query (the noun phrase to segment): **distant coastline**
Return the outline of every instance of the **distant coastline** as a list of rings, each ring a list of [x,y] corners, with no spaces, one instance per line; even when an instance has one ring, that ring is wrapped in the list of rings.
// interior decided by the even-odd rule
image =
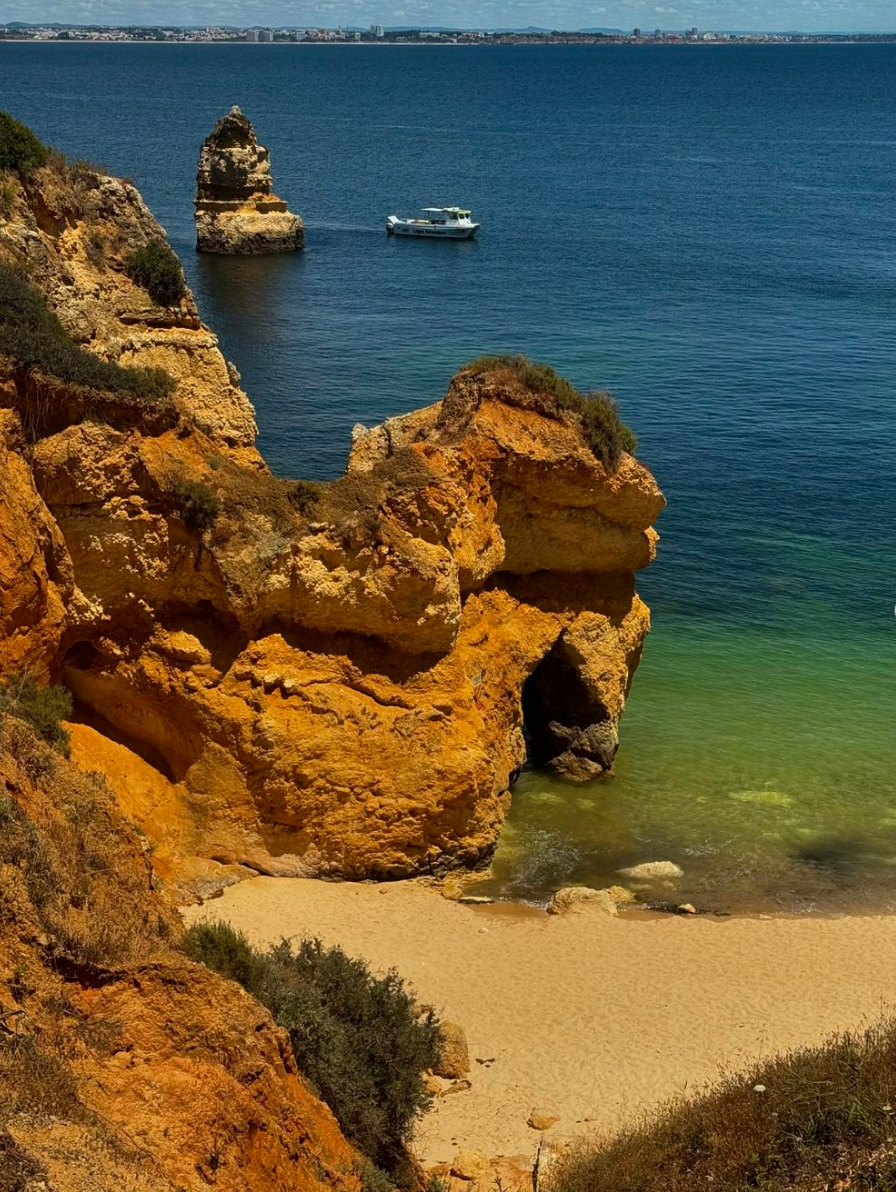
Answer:
[[[671,48],[700,45],[707,48],[743,46],[758,47],[792,47],[866,45],[874,44],[889,45],[896,44],[896,34],[878,38],[866,39],[857,38],[781,40],[731,39],[700,43],[671,40],[638,42],[627,39],[592,40],[534,39],[523,41],[445,41],[379,40],[375,42],[356,42],[347,40],[258,43],[237,40],[217,41],[182,41],[150,39],[106,39],[102,38],[60,39],[25,39],[0,36],[0,44],[42,46],[53,45],[130,46],[201,46],[211,48],[251,46],[270,48],[273,44],[280,47],[303,48],[313,47],[382,48],[399,47],[440,48],[541,47],[545,46],[644,47],[657,45]]]
[[[896,44],[896,31],[884,33],[719,32],[692,27],[685,30],[602,30],[554,31],[543,30],[497,31],[430,29],[388,29],[378,24],[367,30],[344,28],[226,28],[217,26],[173,28],[169,26],[66,26],[17,23],[0,27],[0,42],[26,44],[286,45],[423,46],[495,46],[594,45],[659,46]]]

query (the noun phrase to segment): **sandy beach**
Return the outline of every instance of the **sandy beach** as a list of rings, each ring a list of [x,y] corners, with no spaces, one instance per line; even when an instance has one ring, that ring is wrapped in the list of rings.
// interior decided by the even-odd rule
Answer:
[[[671,1095],[695,1089],[725,1066],[736,1069],[774,1052],[818,1041],[835,1030],[869,1023],[896,1000],[892,976],[896,955],[896,917],[729,919],[635,915],[614,918],[595,912],[559,917],[514,905],[471,906],[450,902],[425,883],[355,884],[262,877],[231,886],[220,899],[183,910],[187,921],[224,919],[243,930],[256,945],[313,934],[367,960],[378,971],[394,966],[443,1017],[465,1027],[472,1061],[471,1089],[439,1098],[419,1128],[416,1147],[427,1164],[449,1160],[461,1145],[492,1155],[531,1156],[540,1136],[526,1124],[533,1107],[553,1110],[561,1119],[551,1133],[560,1138],[613,1127]]]

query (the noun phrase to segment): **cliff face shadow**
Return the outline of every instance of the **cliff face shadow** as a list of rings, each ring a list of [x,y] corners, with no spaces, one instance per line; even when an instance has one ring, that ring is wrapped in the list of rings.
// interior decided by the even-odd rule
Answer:
[[[618,746],[618,733],[607,709],[586,684],[565,651],[562,636],[534,669],[524,683],[522,694],[522,710],[529,762],[539,768],[550,767],[561,777],[576,781],[595,777],[611,768]]]

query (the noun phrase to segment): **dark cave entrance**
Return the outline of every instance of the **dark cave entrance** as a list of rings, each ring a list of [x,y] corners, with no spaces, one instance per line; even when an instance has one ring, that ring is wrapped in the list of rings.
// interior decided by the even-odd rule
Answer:
[[[579,782],[594,778],[611,769],[618,746],[617,723],[581,676],[579,669],[567,653],[561,637],[524,682],[522,696],[523,720],[530,764],[540,768],[550,768],[563,777]]]

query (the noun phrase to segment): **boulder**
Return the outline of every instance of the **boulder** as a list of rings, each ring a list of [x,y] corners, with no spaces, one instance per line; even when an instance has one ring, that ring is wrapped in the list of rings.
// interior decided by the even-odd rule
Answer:
[[[616,871],[621,875],[635,880],[650,881],[675,880],[680,879],[684,872],[678,865],[670,861],[651,861]]]
[[[585,910],[596,910],[613,916],[617,915],[617,902],[609,889],[594,889],[587,887],[568,887],[555,892],[547,908],[548,913],[556,915],[581,912]]]
[[[251,123],[235,105],[217,124],[201,147],[198,166],[195,211],[198,251],[222,254],[254,254],[296,251],[304,247],[304,230],[301,218],[288,210],[287,204],[273,193],[269,153],[257,140]]]
[[[527,1124],[530,1128],[541,1131],[547,1130],[554,1126],[560,1119],[558,1115],[548,1110],[541,1108],[533,1108],[527,1120]]]
[[[465,1033],[461,1026],[452,1022],[442,1022],[440,1027],[442,1036],[442,1045],[438,1063],[434,1070],[435,1075],[448,1079],[457,1079],[467,1076],[470,1071],[470,1058]]]
[[[490,1179],[490,1161],[484,1154],[473,1150],[462,1150],[457,1152],[452,1162],[450,1174],[458,1179],[480,1183],[484,1183]]]

